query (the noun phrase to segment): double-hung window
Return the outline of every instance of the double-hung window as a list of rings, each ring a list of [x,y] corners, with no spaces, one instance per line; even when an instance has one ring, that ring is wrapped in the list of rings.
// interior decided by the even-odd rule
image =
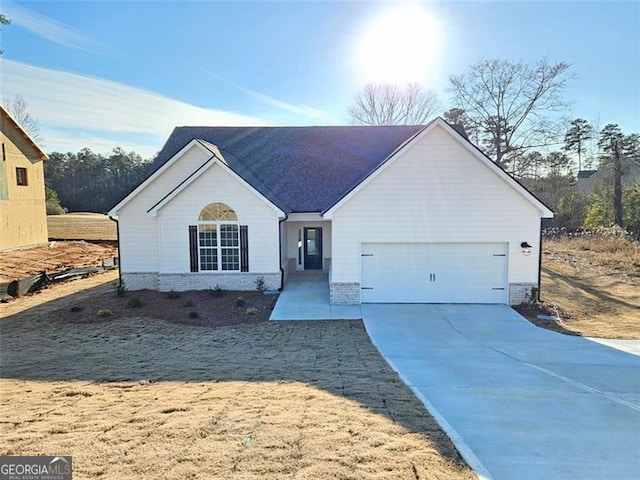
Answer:
[[[198,242],[200,265],[200,271],[240,271],[240,244],[239,227],[236,213],[228,206],[222,203],[213,203],[204,208],[200,214],[198,228]]]

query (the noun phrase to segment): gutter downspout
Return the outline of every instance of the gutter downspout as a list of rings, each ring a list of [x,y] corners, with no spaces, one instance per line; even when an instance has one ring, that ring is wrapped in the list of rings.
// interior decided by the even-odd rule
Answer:
[[[280,272],[281,278],[279,291],[280,290],[281,292],[284,286],[284,277],[285,273],[283,268],[282,265],[282,236],[281,227],[282,223],[286,221],[288,218],[289,214],[285,214],[285,216],[283,219],[279,220],[279,262]]]
[[[118,287],[122,287],[123,286],[122,275],[121,260],[120,243],[120,236],[119,221],[110,215],[109,217],[110,220],[116,223],[117,233],[117,240],[118,262],[118,271],[119,275],[118,282]]]
[[[540,221],[539,242],[539,247],[538,270],[538,286],[537,301],[541,303],[541,280],[542,258],[542,242],[543,238],[542,233],[542,224],[543,220],[541,217]]]

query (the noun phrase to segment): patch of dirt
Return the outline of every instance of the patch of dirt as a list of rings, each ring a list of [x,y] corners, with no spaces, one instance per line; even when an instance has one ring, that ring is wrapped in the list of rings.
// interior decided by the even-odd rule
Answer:
[[[640,263],[638,263],[638,245],[626,242],[617,247],[606,240],[601,246],[596,240],[581,240],[545,241],[543,253],[542,284],[541,294],[552,315],[559,313],[560,318],[558,322],[531,320],[539,326],[570,334],[603,338],[640,339]]]
[[[128,292],[124,298],[117,297],[110,284],[115,272],[107,273],[57,286],[5,305],[14,312],[0,320],[1,338],[0,455],[54,454],[61,451],[74,457],[74,473],[80,478],[96,479],[181,478],[294,479],[437,479],[470,480],[475,478],[443,431],[372,345],[361,321],[289,322],[245,321],[244,311],[235,305],[236,293],[227,292],[216,298],[208,292],[171,298],[150,292]],[[197,302],[204,319],[213,319],[197,326],[180,324],[188,301]],[[243,319],[225,327],[212,321],[223,317],[225,308]],[[113,315],[98,318],[97,309],[111,306]],[[138,297],[144,306],[129,309],[126,302]],[[248,307],[257,299],[243,291]],[[209,307],[218,313],[206,316]],[[172,309],[178,317],[166,315]],[[69,311],[76,305],[80,312]]]
[[[91,324],[131,316],[158,319],[173,323],[195,326],[225,326],[268,321],[278,296],[252,291],[211,291],[161,292],[149,290],[126,291],[121,296],[117,294],[118,274],[115,270],[85,279],[50,285],[41,290],[0,305],[0,311],[7,316],[22,312],[29,316],[49,315],[51,322],[62,322],[66,324]],[[88,302],[87,295],[91,295],[92,300]]]
[[[107,310],[116,318],[131,316],[159,319],[174,323],[196,326],[223,326],[264,322],[268,320],[277,299],[277,295],[268,295],[255,291],[225,291],[214,293],[210,291],[162,292],[147,290],[126,292],[122,297],[115,294],[104,294],[91,305],[87,305],[83,300],[69,307],[65,307],[56,312],[58,318],[63,318],[65,322],[76,323],[95,323],[99,310]]]
[[[33,275],[43,271],[50,273],[62,271],[67,269],[91,266],[101,266],[103,259],[118,257],[117,242],[103,242],[91,243],[83,241],[54,241],[45,246],[4,252],[0,252],[0,282],[5,282]]]
[[[511,307],[536,326],[568,335],[578,336],[578,333],[565,327],[565,322],[570,321],[570,317],[566,312],[562,312],[553,304],[543,302],[525,303]],[[543,315],[549,317],[553,317],[553,319],[540,319],[537,315]]]

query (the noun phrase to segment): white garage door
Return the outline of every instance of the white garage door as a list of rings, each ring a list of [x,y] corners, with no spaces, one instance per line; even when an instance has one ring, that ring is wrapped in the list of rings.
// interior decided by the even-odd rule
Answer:
[[[504,243],[439,243],[385,244],[369,243],[362,244],[361,299],[362,303],[507,303],[507,277],[508,245]]]

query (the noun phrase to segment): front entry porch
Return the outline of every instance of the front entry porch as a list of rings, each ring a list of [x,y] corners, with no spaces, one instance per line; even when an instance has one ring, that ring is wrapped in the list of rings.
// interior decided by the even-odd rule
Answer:
[[[360,305],[330,305],[329,298],[328,272],[319,270],[295,271],[289,274],[269,320],[350,320],[362,318]]]

